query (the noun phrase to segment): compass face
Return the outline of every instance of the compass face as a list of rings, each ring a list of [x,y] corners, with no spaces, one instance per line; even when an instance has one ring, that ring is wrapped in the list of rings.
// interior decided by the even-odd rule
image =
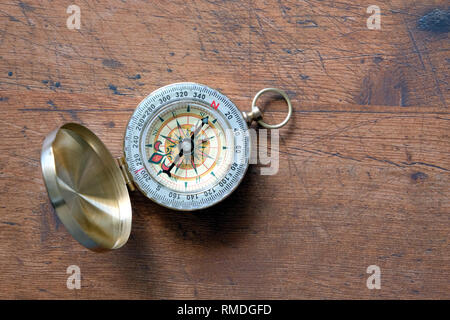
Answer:
[[[129,171],[136,185],[145,195],[163,206],[179,210],[194,210],[208,207],[222,200],[234,190],[242,179],[248,166],[250,143],[246,124],[240,112],[228,98],[211,88],[193,83],[177,83],[158,89],[142,101],[135,111],[127,127],[125,139],[125,156]]]

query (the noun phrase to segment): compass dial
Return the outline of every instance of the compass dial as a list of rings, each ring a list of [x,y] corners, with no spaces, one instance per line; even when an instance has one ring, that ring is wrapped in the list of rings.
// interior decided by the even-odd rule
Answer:
[[[150,174],[160,183],[175,191],[192,193],[206,190],[210,185],[224,177],[229,170],[232,162],[233,144],[232,132],[225,131],[226,124],[225,119],[217,118],[206,108],[199,104],[181,101],[169,106],[159,114],[144,131],[144,143],[142,152],[146,158],[145,165]]]
[[[232,192],[242,180],[248,165],[250,143],[246,125],[240,112],[230,100],[218,92],[208,87],[193,83],[178,83],[158,89],[142,101],[134,113],[128,125],[125,140],[125,158],[130,172],[136,185],[145,195],[163,206],[180,210],[193,210],[208,207],[220,201]]]

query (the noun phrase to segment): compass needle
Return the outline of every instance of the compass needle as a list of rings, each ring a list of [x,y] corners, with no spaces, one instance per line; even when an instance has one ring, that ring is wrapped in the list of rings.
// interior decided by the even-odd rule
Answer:
[[[178,143],[171,138],[167,136],[161,134],[161,137],[167,140],[173,144],[174,145],[175,145]]]

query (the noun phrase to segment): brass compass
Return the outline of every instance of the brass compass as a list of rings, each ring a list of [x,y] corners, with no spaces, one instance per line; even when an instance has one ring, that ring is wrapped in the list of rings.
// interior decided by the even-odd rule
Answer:
[[[260,91],[253,100],[251,112],[241,113],[231,100],[219,92],[204,85],[193,83],[175,83],[156,90],[146,97],[138,106],[131,117],[126,129],[124,143],[124,156],[115,160],[97,136],[82,125],[71,123],[66,124],[49,134],[44,141],[41,157],[42,172],[50,199],[59,217],[70,233],[84,246],[93,250],[117,249],[127,242],[131,228],[131,206],[127,186],[131,190],[139,189],[146,197],[167,208],[183,211],[197,210],[209,207],[221,201],[234,191],[242,180],[249,165],[251,143],[247,124],[255,120],[263,127],[272,129],[284,126],[291,117],[292,109],[289,97],[280,89],[268,88]],[[281,94],[288,104],[288,115],[282,123],[275,125],[265,124],[256,102],[261,95],[270,91]]]

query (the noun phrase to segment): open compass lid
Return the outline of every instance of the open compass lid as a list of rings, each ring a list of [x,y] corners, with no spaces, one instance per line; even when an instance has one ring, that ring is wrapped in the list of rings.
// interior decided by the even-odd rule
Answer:
[[[78,124],[68,123],[48,135],[44,141],[41,156],[41,163],[43,175],[48,194],[58,216],[73,237],[83,245],[91,250],[100,251],[119,248],[127,242],[131,229],[132,212],[130,200],[125,181],[118,166],[110,153],[98,137],[88,129]]]

